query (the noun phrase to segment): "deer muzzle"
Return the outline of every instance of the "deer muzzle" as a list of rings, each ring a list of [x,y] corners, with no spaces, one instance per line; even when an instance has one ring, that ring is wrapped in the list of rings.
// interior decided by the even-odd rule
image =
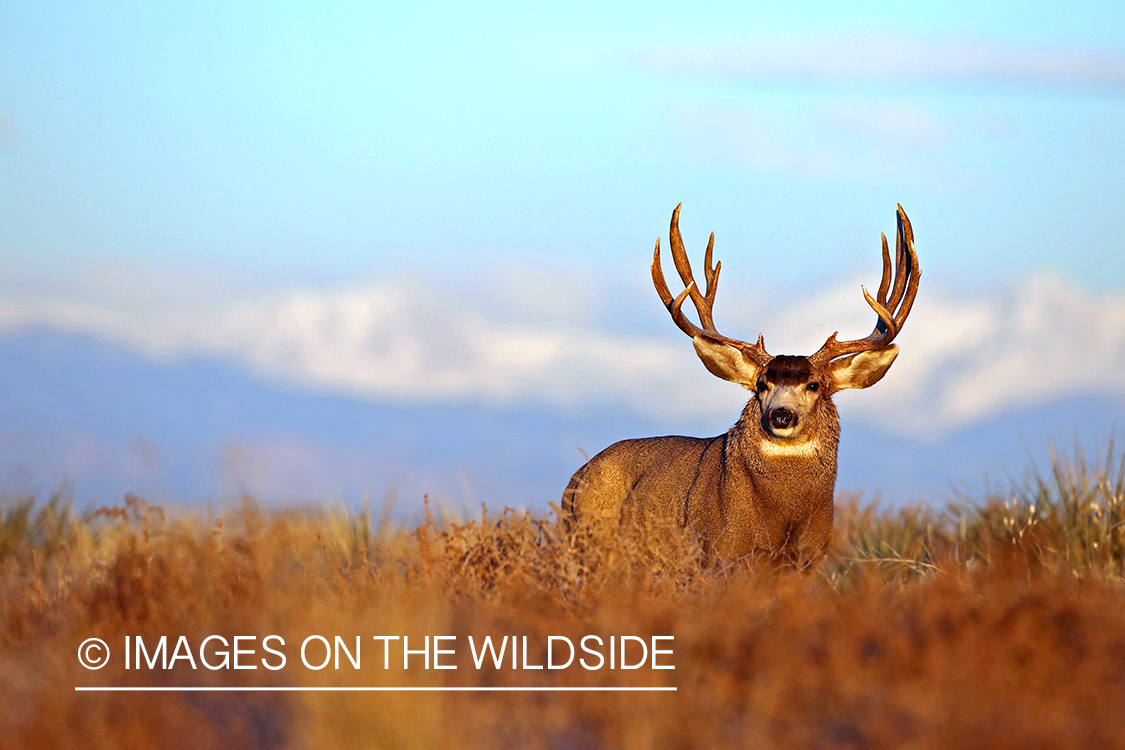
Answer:
[[[769,413],[769,420],[770,426],[776,430],[786,430],[795,426],[798,420],[797,414],[792,410],[786,407],[782,406],[771,409]]]
[[[807,418],[815,403],[816,396],[808,391],[802,386],[778,385],[770,389],[769,393],[759,396],[761,401],[762,427],[772,438],[795,439],[802,433]]]

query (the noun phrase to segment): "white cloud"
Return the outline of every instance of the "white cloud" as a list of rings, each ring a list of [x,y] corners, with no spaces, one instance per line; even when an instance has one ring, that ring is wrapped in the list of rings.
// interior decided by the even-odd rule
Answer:
[[[582,318],[564,305],[553,305],[534,317],[525,316],[526,294],[515,294],[509,306],[502,290],[524,286],[499,284],[485,305],[433,284],[398,279],[342,288],[305,289],[222,301],[133,306],[132,298],[6,295],[0,309],[0,331],[36,326],[96,336],[156,358],[209,357],[232,361],[263,376],[318,390],[418,403],[470,400],[502,404],[540,403],[559,408],[591,408],[614,402],[643,413],[712,415],[733,421],[744,396],[740,389],[713,380],[696,359],[689,343],[666,319],[653,298],[653,333],[624,333]],[[839,401],[849,415],[903,433],[936,435],[1017,408],[1059,398],[1125,396],[1125,293],[1092,294],[1057,276],[1039,274],[1005,290],[960,297],[925,284],[899,342],[903,351],[889,375],[869,392],[840,394]],[[772,353],[812,353],[837,328],[843,337],[865,336],[875,319],[860,295],[858,279],[800,300],[738,312],[719,322],[724,334],[753,338],[761,330]],[[545,299],[561,299],[558,288],[544,288]]]
[[[904,176],[942,184],[966,182],[964,167],[955,168],[947,158],[935,159],[935,153],[947,148],[955,138],[996,135],[998,128],[994,117],[983,123],[952,119],[919,104],[846,97],[818,97],[799,106],[780,108],[761,104],[752,106],[702,106],[673,108],[674,122],[681,128],[688,148],[698,152],[716,151],[727,161],[732,157],[748,167],[768,173],[795,175],[818,181],[844,180],[849,183],[877,183]]]
[[[640,63],[659,71],[723,76],[751,82],[825,84],[988,84],[1119,90],[1125,87],[1125,54],[1078,49],[1025,47],[985,41],[955,40],[888,34],[856,34],[748,42],[739,46],[720,48],[659,48],[639,54]]]
[[[984,140],[980,147],[1010,144],[1019,131],[1009,113],[979,99],[963,100],[956,106],[926,96],[926,87],[1019,86],[1051,89],[1125,91],[1125,54],[1075,49],[1025,47],[980,41],[857,33],[843,35],[761,40],[728,47],[675,47],[655,49],[639,54],[639,62],[650,70],[786,88],[786,96],[756,96],[751,103],[713,105],[699,99],[671,107],[688,150],[721,158],[769,174],[793,175],[815,181],[872,184],[903,178],[955,188],[988,180],[975,161],[956,158],[971,141]]]

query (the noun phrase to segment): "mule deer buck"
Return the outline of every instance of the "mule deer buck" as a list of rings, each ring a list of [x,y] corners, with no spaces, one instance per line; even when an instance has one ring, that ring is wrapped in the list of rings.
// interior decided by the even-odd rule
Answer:
[[[574,474],[561,502],[566,520],[629,525],[661,520],[684,527],[699,538],[707,557],[735,558],[759,554],[803,569],[820,560],[831,538],[839,433],[838,413],[832,399],[837,390],[870,387],[883,377],[899,353],[893,342],[908,317],[916,295],[920,275],[910,222],[899,205],[894,275],[886,237],[882,237],[883,273],[875,299],[861,286],[864,297],[877,316],[876,327],[867,338],[838,342],[836,332],[811,356],[769,355],[760,334],[754,345],[718,333],[712,315],[721,263],[712,266],[713,232],[707,246],[704,262],[705,291],[696,286],[678,226],[680,206],[672,214],[669,237],[673,261],[685,288],[676,298],[670,293],[661,266],[659,237],[651,267],[654,286],[676,325],[691,338],[697,354],[712,374],[745,387],[753,393],[734,426],[725,434],[710,438],[671,436],[625,440],[607,447]],[[681,307],[690,297],[701,325],[692,322]]]

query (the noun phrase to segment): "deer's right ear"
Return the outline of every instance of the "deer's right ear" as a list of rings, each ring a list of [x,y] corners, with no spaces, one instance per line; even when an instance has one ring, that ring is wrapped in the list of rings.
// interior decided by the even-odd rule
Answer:
[[[746,357],[741,350],[724,342],[704,336],[698,335],[693,338],[694,348],[708,370],[718,377],[753,389],[761,368],[753,361]]]

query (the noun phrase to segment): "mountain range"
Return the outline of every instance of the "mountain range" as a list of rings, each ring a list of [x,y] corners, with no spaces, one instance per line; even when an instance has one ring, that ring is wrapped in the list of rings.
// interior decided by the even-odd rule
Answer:
[[[167,505],[228,504],[247,494],[269,505],[334,502],[351,505],[394,498],[398,513],[416,518],[423,494],[460,513],[476,514],[482,501],[494,510],[507,506],[542,511],[558,499],[572,472],[594,453],[617,439],[660,434],[719,434],[737,418],[737,408],[725,417],[666,412],[642,417],[626,402],[570,411],[549,404],[504,406],[464,397],[455,403],[421,404],[335,393],[271,381],[234,363],[206,357],[157,360],[87,335],[32,329],[0,337],[0,492],[9,497],[62,491],[84,505],[117,503],[127,491]],[[1025,476],[1030,466],[1046,467],[1049,444],[1068,452],[1077,440],[1092,454],[1102,453],[1115,428],[1124,422],[1125,406],[1117,399],[1077,396],[1004,411],[970,425],[924,437],[910,437],[852,417],[843,402],[838,489],[895,504],[921,500],[940,504],[958,492],[977,497],[988,483],[1002,487]]]

